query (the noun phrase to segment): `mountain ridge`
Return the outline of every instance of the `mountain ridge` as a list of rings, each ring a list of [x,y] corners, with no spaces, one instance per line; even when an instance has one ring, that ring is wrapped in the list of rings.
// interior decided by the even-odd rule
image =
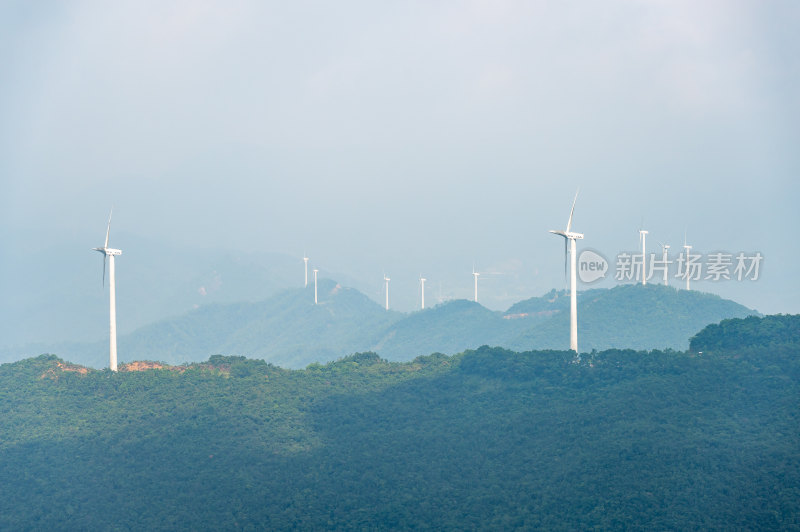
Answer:
[[[409,313],[388,311],[358,290],[345,287],[329,278],[318,282],[319,304],[314,304],[312,287],[285,290],[259,302],[219,303],[205,305],[176,317],[158,321],[119,337],[120,362],[145,358],[172,364],[202,360],[213,354],[234,354],[260,358],[282,366],[298,368],[314,362],[326,362],[354,352],[375,351],[390,360],[408,360],[435,352],[451,354],[482,345],[494,345],[516,350],[565,348],[568,327],[568,299],[565,292],[556,290],[515,303],[506,312],[492,311],[472,301],[452,300],[430,308]],[[704,326],[727,318],[740,318],[757,312],[715,295],[660,286],[621,285],[610,289],[593,289],[578,293],[580,347],[582,351],[600,350],[613,347],[686,349],[686,339]],[[16,359],[44,352],[54,352],[74,361],[100,368],[107,363],[107,340],[89,344],[70,343],[30,346],[0,355],[0,360]]]

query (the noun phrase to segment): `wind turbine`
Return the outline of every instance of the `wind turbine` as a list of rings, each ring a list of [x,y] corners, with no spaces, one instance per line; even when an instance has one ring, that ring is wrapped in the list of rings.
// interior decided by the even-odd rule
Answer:
[[[667,269],[668,251],[671,245],[667,244],[660,243],[662,248],[662,261],[664,265],[663,281],[665,286],[668,286],[668,267]]]
[[[106,266],[106,260],[108,260],[109,277],[110,285],[110,366],[111,371],[117,371],[117,353],[116,330],[115,280],[115,261],[114,257],[123,254],[121,250],[108,247],[110,230],[111,217],[113,213],[113,208],[109,216],[106,235],[105,242],[103,247],[94,248],[92,249],[104,254],[103,271],[103,285],[104,285]]]
[[[305,268],[305,287],[309,286],[308,285],[308,263],[309,259],[304,252],[304,257],[303,257]]]
[[[478,300],[478,278],[480,275],[480,273],[475,271],[474,265],[472,274],[474,278],[474,300],[477,304]]]
[[[385,283],[385,296],[386,298],[385,307],[388,312],[389,308],[389,284],[390,278],[388,278],[384,273],[383,279]]]
[[[317,275],[319,270],[317,269],[313,269],[314,283],[314,298],[315,306],[318,302],[317,291]]]
[[[420,275],[419,282],[420,280],[421,290],[421,309],[423,309],[424,311],[425,305],[425,287],[424,282],[425,284],[426,279],[421,276]]]
[[[686,291],[690,290],[690,277],[688,268],[689,256],[689,250],[692,249],[692,246],[687,244],[686,235],[685,231],[684,240],[684,245],[683,245],[685,256],[684,269],[684,273],[686,277]]]
[[[577,311],[576,288],[577,279],[576,274],[576,240],[585,238],[583,234],[571,231],[571,225],[574,213],[574,209],[578,194],[577,190],[565,231],[555,230],[550,230],[551,233],[556,234],[565,238],[565,263],[569,244],[569,251],[571,258],[570,262],[571,266],[570,277],[570,349],[578,353],[577,324]]]
[[[642,248],[642,286],[646,285],[646,250],[645,252],[646,246],[646,236],[649,232],[640,228],[639,233],[640,237],[640,241]]]

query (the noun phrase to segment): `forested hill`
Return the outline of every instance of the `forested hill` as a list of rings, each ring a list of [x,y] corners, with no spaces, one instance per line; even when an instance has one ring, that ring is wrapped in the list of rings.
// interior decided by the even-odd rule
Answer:
[[[397,364],[366,352],[302,370],[285,370],[256,359],[215,356],[203,363],[141,371],[146,365],[126,366],[118,373],[80,368],[49,355],[0,366],[0,485],[7,487],[0,499],[0,529],[108,530],[113,529],[503,529],[739,529],[782,530],[800,528],[800,365],[798,316],[733,320],[698,333],[691,345],[705,347],[702,356],[694,352],[609,350],[577,359],[567,351],[514,352],[486,347],[454,356],[432,355]]]
[[[670,348],[683,350],[688,347],[687,339],[704,326],[728,318],[742,318],[759,313],[713,294],[684,290],[652,284],[648,285],[629,284],[607,289],[594,289],[578,293],[578,318],[580,351],[602,350],[612,348],[630,348],[637,349]],[[568,296],[563,292],[552,292],[546,296],[523,301],[509,309],[509,314],[525,313],[539,322],[503,345],[518,350],[528,349],[530,345],[540,349],[553,349],[562,346],[565,331],[569,330]]]
[[[782,350],[800,353],[800,315],[773,315],[762,318],[750,317],[743,319],[729,319],[708,326],[690,339],[690,350],[695,353],[703,352],[732,353],[740,354],[753,350],[760,352],[766,348],[771,352]]]
[[[154,359],[173,364],[204,360],[214,354],[245,355],[285,367],[300,368],[314,362],[327,362],[357,351],[373,351],[390,360],[403,361],[434,352],[452,354],[486,344],[523,351],[533,349],[565,349],[568,345],[569,325],[568,298],[564,291],[555,291],[517,303],[504,313],[490,310],[473,301],[455,300],[427,309],[407,314],[387,310],[360,292],[329,280],[320,280],[319,285],[319,304],[314,305],[313,288],[288,290],[261,302],[209,305],[180,316],[160,321],[119,337],[119,360]],[[740,318],[757,313],[737,303],[710,294],[655,285],[625,285],[607,289],[594,289],[578,293],[579,348],[586,352],[611,348],[659,349],[686,349],[688,338],[707,324],[730,318]],[[0,354],[0,360],[13,360],[47,352],[93,367],[103,367],[108,361],[108,340],[102,340],[93,344],[43,345]]]

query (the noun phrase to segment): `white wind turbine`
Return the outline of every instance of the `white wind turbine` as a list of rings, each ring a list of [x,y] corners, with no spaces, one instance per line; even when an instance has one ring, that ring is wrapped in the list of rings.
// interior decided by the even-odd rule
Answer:
[[[104,254],[103,273],[103,285],[105,280],[106,260],[108,260],[108,264],[110,285],[110,366],[111,371],[117,371],[117,353],[116,330],[115,280],[115,261],[114,257],[123,254],[121,250],[108,247],[109,240],[111,216],[113,212],[113,208],[109,216],[106,235],[105,242],[103,247],[94,248],[92,249]]]
[[[420,280],[421,290],[421,309],[423,309],[424,311],[425,305],[425,285],[426,279],[424,278],[420,275],[419,282]]]
[[[388,278],[385,273],[383,277],[383,278],[385,285],[385,307],[388,312],[389,309],[389,284],[390,278]]]
[[[641,229],[639,231],[640,241],[642,248],[642,286],[646,285],[646,236],[649,232],[645,230]]]
[[[570,231],[573,217],[575,204],[578,196],[577,190],[573,203],[567,226],[565,231],[555,230],[550,230],[551,233],[556,234],[565,238],[565,266],[568,251],[571,257],[570,286],[570,349],[578,353],[577,324],[577,311],[576,288],[577,280],[576,269],[576,240],[585,238],[583,234]]]
[[[304,257],[303,257],[305,268],[305,287],[309,286],[308,285],[308,263],[309,259],[304,252]]]
[[[319,270],[317,269],[313,269],[314,283],[314,298],[315,306],[318,302],[317,291],[317,275]]]
[[[480,275],[480,273],[475,271],[474,265],[472,274],[474,278],[474,302],[478,302],[478,278]]]

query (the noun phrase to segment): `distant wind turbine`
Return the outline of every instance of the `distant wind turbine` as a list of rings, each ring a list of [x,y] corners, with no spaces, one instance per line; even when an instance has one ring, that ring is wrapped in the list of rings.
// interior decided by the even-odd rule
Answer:
[[[304,254],[304,259],[303,257],[305,268],[305,287],[309,286],[308,285],[308,264],[309,258]]]
[[[474,278],[474,300],[477,304],[478,300],[478,278],[480,275],[480,273],[475,271],[474,265],[472,274]]]
[[[662,261],[664,265],[663,276],[663,281],[665,286],[668,286],[668,270],[667,266],[668,256],[668,251],[671,245],[667,244],[661,243],[662,251]]]
[[[425,305],[425,285],[426,279],[421,276],[420,275],[419,282],[420,280],[421,290],[421,309],[423,309],[424,311]]]
[[[385,307],[388,312],[389,309],[389,284],[390,278],[388,278],[385,273],[383,278],[385,285]]]
[[[317,275],[319,270],[317,269],[313,269],[314,283],[314,300],[315,304],[318,304],[318,299],[317,294],[318,296],[317,287]]]
[[[642,286],[646,285],[646,236],[649,232],[645,230],[641,229],[639,231],[640,241],[642,248]]]
[[[556,234],[565,238],[565,263],[568,250],[567,246],[569,245],[570,262],[571,266],[570,277],[570,349],[578,353],[577,322],[577,311],[576,288],[577,281],[576,266],[576,240],[585,238],[582,233],[571,232],[571,225],[574,213],[575,204],[578,196],[577,190],[565,231],[555,230],[550,230],[551,233]]]
[[[103,247],[94,248],[92,249],[104,254],[103,271],[103,286],[104,284],[106,265],[106,260],[108,260],[109,277],[110,303],[110,367],[111,371],[117,371],[117,353],[116,330],[115,280],[115,256],[123,254],[121,250],[108,247],[110,230],[111,217],[113,213],[113,208],[109,216],[106,235],[105,242]]]

